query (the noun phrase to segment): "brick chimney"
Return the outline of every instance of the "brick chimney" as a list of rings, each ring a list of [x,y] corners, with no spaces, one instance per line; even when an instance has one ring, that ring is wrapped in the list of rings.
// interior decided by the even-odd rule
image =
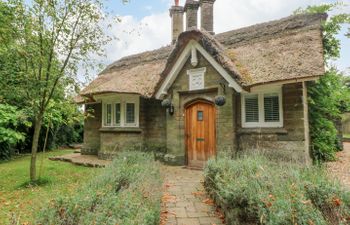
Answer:
[[[214,30],[213,21],[214,17],[213,8],[215,0],[200,0],[201,12],[201,29],[203,29],[213,34],[214,34]]]
[[[199,3],[198,1],[190,0],[186,0],[186,2],[184,8],[184,9],[186,13],[186,30],[188,30],[191,28],[197,28],[197,24],[198,24],[197,20],[198,14]]]
[[[180,6],[179,5],[179,0],[175,0],[175,5],[171,7],[169,11],[172,22],[172,43],[174,44],[176,41],[178,37],[183,31],[183,23],[184,7]]]

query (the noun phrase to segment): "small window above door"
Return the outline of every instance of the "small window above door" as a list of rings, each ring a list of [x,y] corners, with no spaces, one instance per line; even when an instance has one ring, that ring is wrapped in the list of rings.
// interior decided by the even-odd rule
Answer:
[[[197,111],[197,121],[203,121],[203,111]]]

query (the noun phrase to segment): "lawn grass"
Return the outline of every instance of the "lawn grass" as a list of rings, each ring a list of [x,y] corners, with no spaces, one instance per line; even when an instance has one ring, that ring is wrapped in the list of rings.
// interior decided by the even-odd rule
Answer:
[[[346,133],[348,134],[343,134],[343,138],[345,138],[350,139],[350,134]]]
[[[30,157],[29,155],[18,158],[11,161],[0,163],[0,172],[1,176],[0,183],[0,224],[9,224],[12,215],[15,215],[20,220],[21,224],[26,222],[30,223],[33,221],[35,213],[49,201],[60,194],[68,195],[73,194],[77,187],[81,186],[84,182],[99,172],[99,169],[79,166],[64,162],[48,160],[48,157],[72,153],[72,150],[56,150],[45,153],[43,163],[42,175],[40,180],[41,185],[37,186],[25,187],[29,179],[29,167]],[[43,154],[38,154],[38,160],[37,169],[39,167]]]

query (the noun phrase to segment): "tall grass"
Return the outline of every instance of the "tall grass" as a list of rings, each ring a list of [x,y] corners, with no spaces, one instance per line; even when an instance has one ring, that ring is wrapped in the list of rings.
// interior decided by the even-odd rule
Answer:
[[[228,224],[265,224],[272,225],[305,224],[310,225],[337,224],[350,224],[350,198],[349,193],[342,189],[337,182],[328,179],[324,169],[319,167],[302,168],[296,165],[288,164],[280,164],[274,163],[261,156],[245,156],[234,160],[226,159],[210,160],[205,170],[205,187],[225,213]]]
[[[86,185],[77,190],[76,194],[72,196],[60,196],[39,213],[36,224],[74,225],[77,224],[118,224],[129,225],[140,224],[151,225],[159,223],[161,190],[161,183],[159,171],[159,167],[151,155],[145,153],[135,152],[123,152],[113,162],[103,173],[92,180]]]

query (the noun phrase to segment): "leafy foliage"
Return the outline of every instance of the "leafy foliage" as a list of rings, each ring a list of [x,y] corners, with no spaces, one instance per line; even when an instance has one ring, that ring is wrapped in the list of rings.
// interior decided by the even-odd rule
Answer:
[[[310,130],[313,157],[318,161],[326,161],[335,159],[335,152],[340,149],[341,140],[339,139],[336,124],[340,122],[341,114],[345,111],[349,109],[350,103],[350,93],[344,78],[335,68],[328,65],[329,60],[337,58],[340,56],[340,40],[335,36],[340,32],[342,23],[350,23],[350,14],[347,13],[332,15],[323,25],[323,36],[324,56],[326,64],[329,68],[324,76],[323,76],[316,82],[309,85],[308,94],[309,94]],[[343,6],[340,2],[329,4],[324,4],[316,6],[310,6],[305,9],[299,9],[294,13],[327,13]]]
[[[123,152],[97,177],[93,179],[86,185],[81,188],[75,195],[68,197],[59,197],[42,210],[38,216],[37,224],[55,224],[59,225],[78,224],[122,224],[129,225],[138,224],[151,225],[159,223],[160,210],[161,184],[159,170],[158,166],[150,154],[138,152]]]
[[[338,58],[340,55],[340,40],[335,36],[340,32],[342,24],[346,23],[350,23],[350,14],[346,13],[341,13],[343,14],[338,14],[331,16],[328,20],[324,22],[323,27],[323,35],[324,55],[326,61],[333,58]],[[315,6],[309,6],[305,9],[299,9],[294,13],[308,13],[312,14],[319,13],[326,13],[342,7],[345,5],[341,2],[336,2],[334,3],[317,5]]]
[[[56,132],[66,126],[70,126],[62,120],[53,121],[55,117],[49,116],[55,114],[50,112],[53,100],[55,104],[69,101],[68,95],[70,90],[76,89],[77,83],[77,73],[78,67],[85,68],[90,68],[97,63],[91,58],[92,54],[103,55],[104,51],[103,46],[112,39],[104,34],[104,30],[106,14],[103,10],[103,0],[74,0],[70,1],[60,0],[56,1],[44,0],[34,0],[29,3],[22,0],[11,0],[0,3],[0,38],[1,42],[0,51],[0,99],[4,99],[7,103],[18,107],[30,113],[30,120],[33,124],[31,146],[32,154],[30,179],[36,180],[36,154],[39,147],[42,124],[50,117],[56,128]],[[62,117],[66,115],[63,110],[59,110]]]
[[[313,155],[316,160],[323,161],[334,160],[335,153],[339,148],[339,141],[337,135],[338,132],[334,121],[340,121],[342,113],[348,109],[350,109],[350,89],[345,84],[343,76],[339,74],[335,69],[331,69],[318,81],[309,86],[310,126],[311,124],[310,134],[312,141],[312,145]]]
[[[328,179],[324,170],[318,167],[306,168],[299,168],[298,166],[290,164],[277,164],[261,156],[246,156],[233,160],[225,158],[221,158],[217,160],[210,160],[205,169],[205,187],[210,194],[215,200],[217,204],[225,210],[225,214],[228,224],[255,224],[274,225],[279,224],[283,225],[304,224],[316,224],[320,225],[333,224],[348,224],[350,221],[350,197],[349,193],[342,189],[338,183]]]
[[[13,106],[5,104],[0,104],[0,160],[9,159],[11,155],[11,147],[16,144],[25,140],[25,133],[17,131],[18,126],[23,126],[27,127],[31,125],[28,121],[24,113]]]

